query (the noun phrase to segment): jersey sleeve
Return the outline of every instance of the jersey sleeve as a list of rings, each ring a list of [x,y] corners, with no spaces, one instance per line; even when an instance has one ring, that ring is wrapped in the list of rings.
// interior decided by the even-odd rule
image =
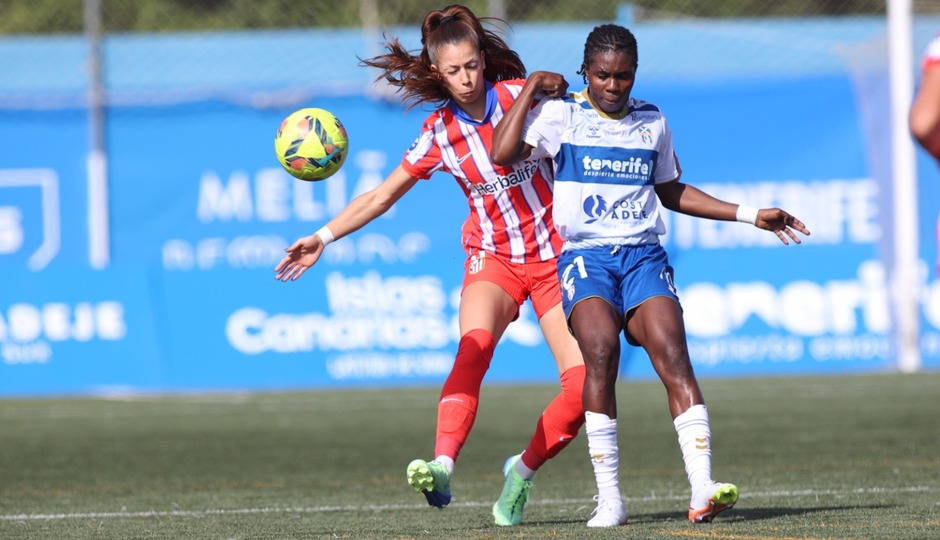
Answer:
[[[443,169],[443,162],[440,148],[434,136],[433,124],[428,120],[425,124],[420,134],[405,153],[400,166],[414,178],[427,179],[434,173]]]
[[[654,183],[658,184],[673,181],[679,177],[677,161],[673,144],[673,138],[672,134],[664,115],[660,120],[662,124],[662,132],[657,146],[658,158],[656,169],[654,173]]]
[[[523,141],[533,148],[531,158],[553,158],[560,151],[562,135],[566,124],[566,115],[567,107],[562,99],[544,99],[528,112],[523,132]]]

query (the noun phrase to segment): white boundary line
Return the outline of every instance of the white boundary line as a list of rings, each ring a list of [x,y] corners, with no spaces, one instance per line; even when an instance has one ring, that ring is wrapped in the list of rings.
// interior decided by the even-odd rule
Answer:
[[[426,507],[418,504],[390,504],[388,505],[354,505],[336,506],[264,508],[148,511],[130,512],[126,511],[108,512],[0,515],[0,521],[46,521],[76,519],[91,519],[173,517],[202,517],[228,515],[273,514],[311,514],[348,511],[382,511],[413,510]],[[856,494],[887,493],[921,493],[937,491],[933,486],[911,486],[900,488],[887,488],[875,487],[846,490],[818,490],[814,489],[770,491],[744,494],[744,498],[769,498],[819,496],[842,496]],[[544,506],[581,504],[586,506],[593,505],[592,499],[550,499],[530,501],[530,505]],[[667,500],[685,500],[689,495],[652,495],[637,497],[624,497],[627,502]],[[492,505],[491,501],[476,501],[456,502],[450,506],[459,507],[488,507]]]

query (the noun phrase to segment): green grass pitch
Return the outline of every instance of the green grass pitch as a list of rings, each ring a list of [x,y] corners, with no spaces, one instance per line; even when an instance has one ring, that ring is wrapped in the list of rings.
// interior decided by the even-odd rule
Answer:
[[[662,387],[655,381],[625,381],[618,386],[622,486],[631,523],[618,529],[586,529],[595,489],[583,434],[537,474],[522,526],[503,529],[494,525],[489,511],[502,486],[501,466],[505,458],[524,449],[541,409],[555,394],[556,386],[484,386],[480,412],[453,479],[454,502],[442,512],[432,508],[404,482],[404,468],[412,458],[431,459],[438,388],[63,399],[0,400],[0,537],[4,539],[132,538],[255,539],[467,538],[494,539],[694,538],[711,539],[937,539],[940,531],[940,373],[908,374],[702,380],[712,422],[715,480],[735,482],[742,491],[738,505],[710,524],[694,526],[687,522],[688,486]]]

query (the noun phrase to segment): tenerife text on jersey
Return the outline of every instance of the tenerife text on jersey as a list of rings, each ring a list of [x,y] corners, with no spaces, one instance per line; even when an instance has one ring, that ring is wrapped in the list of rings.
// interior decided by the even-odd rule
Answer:
[[[640,158],[632,157],[624,160],[605,158],[595,158],[589,155],[585,155],[582,159],[584,177],[599,176],[614,177],[632,180],[637,180],[645,183],[649,178],[654,166],[653,160],[644,161]]]

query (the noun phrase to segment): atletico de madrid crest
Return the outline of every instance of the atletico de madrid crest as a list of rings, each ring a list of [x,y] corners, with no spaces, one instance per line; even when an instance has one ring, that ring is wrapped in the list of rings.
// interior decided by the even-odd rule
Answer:
[[[485,263],[485,251],[479,251],[476,255],[471,256],[469,270],[469,274],[473,275],[479,273],[484,269]]]

